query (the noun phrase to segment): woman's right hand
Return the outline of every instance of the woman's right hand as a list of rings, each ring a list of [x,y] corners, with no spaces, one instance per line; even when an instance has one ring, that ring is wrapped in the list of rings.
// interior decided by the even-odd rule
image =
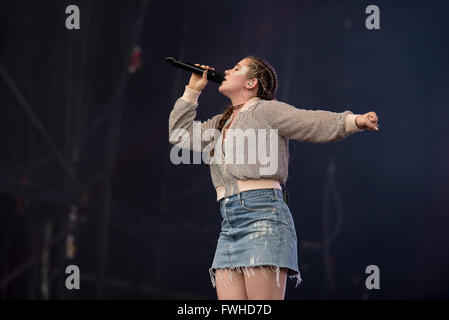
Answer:
[[[208,80],[207,79],[207,73],[209,69],[212,70],[216,70],[213,68],[208,66],[203,65],[195,64],[195,66],[199,66],[204,69],[207,69],[203,72],[202,76],[196,73],[192,72],[192,74],[189,81],[188,87],[193,90],[200,91],[202,91],[206,85]]]

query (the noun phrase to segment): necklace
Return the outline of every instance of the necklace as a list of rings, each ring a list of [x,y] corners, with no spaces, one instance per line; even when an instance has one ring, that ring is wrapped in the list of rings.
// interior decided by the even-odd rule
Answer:
[[[244,104],[240,104],[240,105],[233,106],[233,110],[235,110],[239,109],[244,106]]]

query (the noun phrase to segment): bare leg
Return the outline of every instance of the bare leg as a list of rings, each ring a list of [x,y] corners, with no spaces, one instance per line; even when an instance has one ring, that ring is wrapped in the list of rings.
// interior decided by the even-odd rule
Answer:
[[[247,300],[246,287],[245,288],[244,275],[238,272],[234,269],[215,269],[215,278],[217,294],[219,300]]]
[[[287,268],[279,268],[279,282],[280,288],[277,284],[277,273],[274,271],[276,267],[268,266],[263,266],[263,268],[259,267],[255,267],[251,270],[245,270],[246,275],[244,279],[248,300],[284,300],[287,276]]]

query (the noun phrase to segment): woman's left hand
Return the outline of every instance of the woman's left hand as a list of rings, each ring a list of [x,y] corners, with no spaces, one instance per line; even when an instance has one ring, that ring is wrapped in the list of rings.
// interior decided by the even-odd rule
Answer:
[[[378,131],[379,129],[378,130],[379,125],[377,124],[378,120],[378,118],[375,112],[369,112],[367,113],[362,115],[358,115],[355,120],[357,126],[361,129],[372,131]]]

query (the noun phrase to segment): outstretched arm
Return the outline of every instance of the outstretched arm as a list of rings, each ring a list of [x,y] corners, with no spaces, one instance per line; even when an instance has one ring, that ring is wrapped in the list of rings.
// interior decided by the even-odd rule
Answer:
[[[316,143],[323,143],[341,140],[354,133],[360,131],[368,127],[364,116],[355,114],[349,110],[340,113],[321,110],[312,110],[300,109],[283,102],[272,100],[264,103],[256,109],[265,120],[270,127],[278,130],[279,135],[292,139],[300,141]]]

